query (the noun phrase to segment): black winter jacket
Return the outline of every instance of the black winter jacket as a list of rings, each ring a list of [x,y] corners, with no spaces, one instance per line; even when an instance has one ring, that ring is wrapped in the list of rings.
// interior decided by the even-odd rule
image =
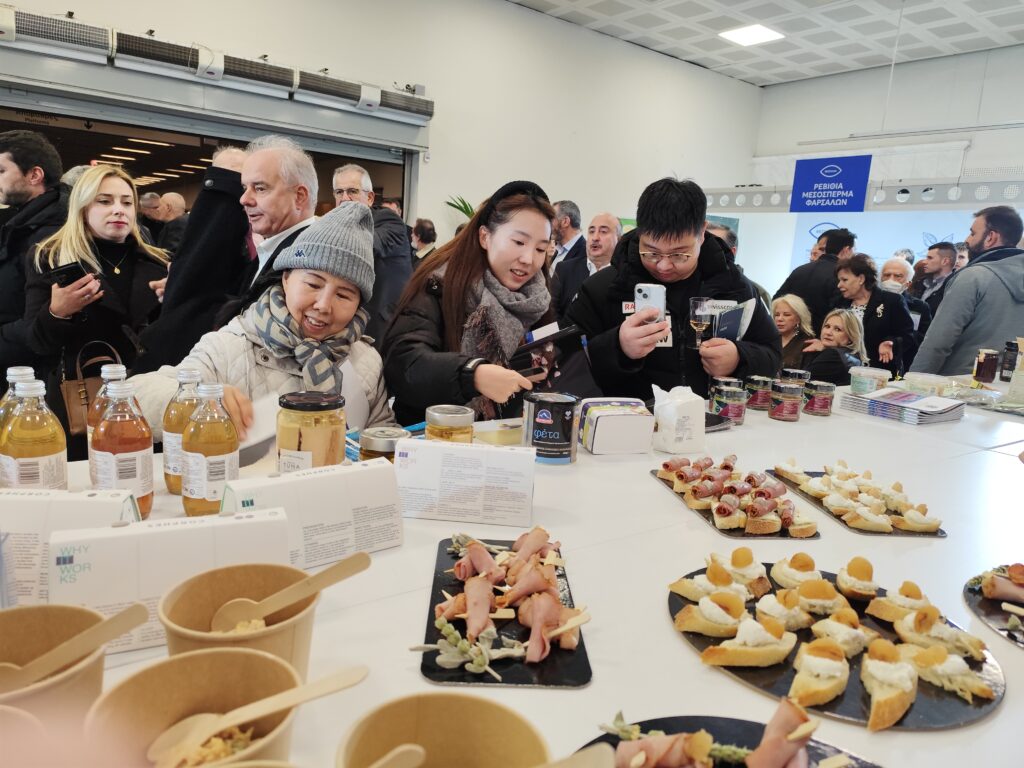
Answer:
[[[652,398],[652,383],[665,390],[684,384],[703,397],[707,396],[708,378],[696,349],[690,348],[693,338],[689,323],[689,298],[699,296],[741,302],[755,298],[755,309],[744,339],[738,342],[739,363],[733,375],[741,378],[753,374],[775,376],[781,364],[781,343],[777,329],[751,283],[726,259],[726,243],[712,235],[705,236],[696,272],[687,280],[666,285],[666,308],[671,317],[673,346],[657,348],[641,361],[626,358],[619,344],[619,327],[626,315],[623,304],[633,301],[635,284],[658,282],[642,264],[639,255],[639,234],[634,230],[619,240],[610,266],[586,280],[566,314],[566,322],[578,325],[587,337],[594,378],[606,395]]]
[[[26,264],[30,264],[37,244],[58,230],[67,220],[68,187],[59,185],[30,201],[16,211],[0,230],[0,372],[13,365],[30,365],[37,368],[41,362],[38,355],[31,350],[27,338],[28,324],[25,319]],[[0,382],[0,391],[6,389],[6,379]]]
[[[819,352],[806,353],[803,357],[802,368],[810,372],[812,381],[821,381],[830,382],[838,386],[844,386],[849,385],[851,377],[849,371],[851,367],[863,365],[860,360],[849,348],[839,348],[831,347]]]
[[[829,310],[836,306],[843,299],[839,291],[835,270],[839,259],[833,254],[825,254],[815,261],[796,267],[775,294],[774,299],[786,294],[793,294],[803,299],[811,313],[814,333],[818,334]]]
[[[876,286],[872,291],[863,315],[864,342],[871,366],[890,370],[894,374],[900,374],[904,369],[903,355],[908,350],[917,350],[914,335],[913,321],[903,295],[885,291]],[[893,357],[890,363],[882,363],[879,359],[879,345],[885,341],[893,341]],[[851,304],[850,300],[841,299],[836,306],[840,308],[849,308]]]
[[[371,316],[365,334],[374,337],[377,348],[381,348],[381,341],[404,289],[412,273],[412,265],[410,260],[411,246],[407,225],[395,212],[387,208],[373,209],[374,231],[373,245],[375,281],[371,301],[363,303]]]

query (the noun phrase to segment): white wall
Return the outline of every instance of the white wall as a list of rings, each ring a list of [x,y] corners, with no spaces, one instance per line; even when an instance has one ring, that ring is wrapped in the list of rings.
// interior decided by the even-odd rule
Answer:
[[[70,6],[65,0],[14,0],[19,5],[38,13],[60,14],[74,6],[77,19],[138,33],[154,28],[157,38],[183,43],[198,42],[250,59],[268,53],[270,62],[316,71],[327,66],[332,75],[381,85],[423,83],[437,110],[430,128],[430,161],[420,166],[419,208],[406,214],[431,217],[445,239],[462,217],[442,204],[447,197],[457,194],[477,203],[509,179],[526,178],[539,182],[553,199],[572,198],[580,204],[585,219],[604,209],[632,218],[638,196],[648,182],[671,173],[711,186],[737,183],[748,177],[759,117],[760,89],[501,0],[361,1],[348,0],[251,0],[245,4],[188,0],[162,4],[105,0]]]

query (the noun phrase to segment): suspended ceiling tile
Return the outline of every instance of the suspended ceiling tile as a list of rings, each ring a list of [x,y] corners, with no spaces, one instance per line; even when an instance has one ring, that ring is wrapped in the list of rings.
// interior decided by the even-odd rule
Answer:
[[[841,22],[847,22],[873,15],[873,11],[857,3],[845,3],[833,8],[828,8],[821,11],[822,15],[834,21]]]
[[[597,18],[578,11],[571,11],[560,16],[561,19],[582,26],[588,26],[598,22]]]
[[[617,16],[633,10],[631,6],[618,0],[603,0],[589,7],[589,10],[603,16]]]
[[[703,19],[696,22],[701,26],[711,30],[716,33],[745,26],[749,23],[731,16],[717,16],[709,19]]]
[[[707,14],[711,12],[709,8],[696,2],[689,1],[666,7],[663,10],[685,19],[689,19],[698,16]]]
[[[1016,7],[1020,5],[1020,0],[967,0],[966,5],[972,10],[978,13],[983,13],[1012,7]]]
[[[632,25],[641,29],[648,30],[663,26],[670,22],[668,19],[651,13],[645,13],[623,19],[624,23]]]
[[[939,26],[935,26],[928,28],[931,33],[941,38],[948,39],[969,35],[978,31],[977,27],[965,22],[959,22]]]
[[[1024,9],[1011,12],[990,16],[986,20],[990,23],[1001,29],[1005,29],[1011,27],[1024,27]]]
[[[903,17],[905,21],[909,21],[915,24],[926,24],[956,18],[956,15],[947,9],[942,7],[934,7],[905,13]]]

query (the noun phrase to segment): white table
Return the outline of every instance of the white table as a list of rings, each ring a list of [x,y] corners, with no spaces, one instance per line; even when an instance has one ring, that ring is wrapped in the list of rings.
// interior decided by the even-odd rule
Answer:
[[[1020,729],[1024,710],[1024,652],[988,629],[968,611],[960,595],[965,580],[992,565],[1024,559],[1024,520],[1020,498],[1024,467],[1014,454],[986,449],[1024,438],[1024,420],[968,410],[964,421],[951,425],[915,427],[838,411],[832,418],[804,417],[796,424],[771,421],[765,413],[748,413],[746,425],[707,437],[707,451],[717,460],[727,453],[738,453],[740,469],[763,469],[790,456],[811,470],[841,457],[885,481],[901,480],[912,499],[926,502],[950,536],[946,539],[868,537],[851,532],[818,513],[820,539],[798,543],[785,540],[749,541],[758,560],[772,561],[802,549],[810,553],[822,569],[835,571],[856,554],[870,558],[879,584],[892,588],[905,579],[915,580],[947,616],[983,638],[1003,668],[1009,690],[996,714],[970,727],[944,732],[867,732],[865,728],[825,719],[816,736],[885,766],[969,765],[980,759],[987,765],[1011,765],[1021,753]],[[565,756],[599,734],[597,727],[621,709],[630,721],[672,715],[703,714],[767,721],[776,702],[700,662],[698,655],[674,629],[667,608],[667,584],[699,566],[708,552],[729,553],[734,546],[647,475],[664,454],[598,458],[583,452],[575,466],[537,466],[534,520],[562,541],[570,583],[577,602],[587,604],[594,620],[583,629],[594,677],[590,687],[575,690],[473,687],[470,693],[502,701],[523,713],[544,735],[554,756]],[[372,674],[360,687],[304,706],[295,721],[292,762],[309,768],[332,765],[339,740],[353,721],[378,704],[410,692],[439,690],[420,676],[421,655],[406,649],[422,641],[425,621],[432,604],[430,585],[437,543],[459,527],[445,522],[406,520],[404,546],[374,555],[372,568],[324,594],[318,610],[309,673],[313,679],[351,662],[368,664]],[[162,648],[108,657],[107,687],[164,654]],[[498,526],[471,526],[467,531],[481,538],[510,538],[518,531]],[[153,515],[180,514],[180,500],[159,493]]]

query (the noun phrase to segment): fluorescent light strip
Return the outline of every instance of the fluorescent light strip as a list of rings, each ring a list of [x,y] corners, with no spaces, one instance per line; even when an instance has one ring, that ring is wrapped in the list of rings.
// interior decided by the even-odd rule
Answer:
[[[138,154],[147,155],[151,154],[150,150],[139,149],[135,148],[115,146],[111,148],[116,151],[129,152]]]
[[[181,168],[188,168],[201,170],[205,170],[207,166],[202,166],[190,164],[181,164]]]
[[[176,174],[167,173],[161,172],[154,172],[154,176],[164,177],[169,178],[180,178],[180,176]]]
[[[102,160],[98,159],[92,162],[103,165],[112,165],[121,166],[124,164],[118,161],[106,160]]]
[[[783,39],[785,35],[758,24],[756,24],[719,33],[719,36],[742,46],[751,46],[761,44],[767,42]]]
[[[179,173],[191,175],[194,175],[195,171],[187,170],[180,168],[170,168],[167,170],[175,173]]]
[[[136,157],[108,154],[101,154],[100,157],[118,160],[129,161],[133,161],[137,159]]]
[[[173,144],[165,142],[150,140],[134,138],[128,138],[127,141],[138,143],[159,146],[167,147],[174,146]]]
[[[214,159],[210,158],[200,158],[198,159],[202,162],[212,163]]]

